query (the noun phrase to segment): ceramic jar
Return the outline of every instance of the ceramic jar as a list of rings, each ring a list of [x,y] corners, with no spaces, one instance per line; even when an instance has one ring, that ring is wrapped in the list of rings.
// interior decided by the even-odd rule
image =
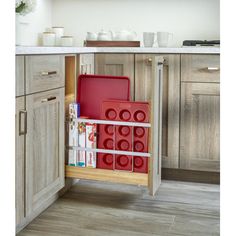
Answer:
[[[60,46],[61,44],[61,37],[64,36],[64,27],[52,27],[52,32],[56,33],[55,34],[56,40],[55,44],[56,46]]]
[[[73,37],[71,36],[62,36],[61,39],[61,46],[68,47],[73,46]]]
[[[42,37],[43,45],[44,46],[55,46],[55,44],[56,34],[53,32],[44,32]]]

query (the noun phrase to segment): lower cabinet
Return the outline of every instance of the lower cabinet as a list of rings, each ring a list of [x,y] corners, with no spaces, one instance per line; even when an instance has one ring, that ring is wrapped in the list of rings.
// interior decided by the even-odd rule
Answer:
[[[16,153],[16,227],[17,231],[30,221],[45,208],[47,203],[64,185],[64,118],[65,114],[64,109],[64,97],[65,89],[62,88],[52,90],[33,94],[16,98]]]
[[[163,85],[162,108],[162,167],[169,168],[179,168],[179,122],[180,102],[179,104],[180,96],[180,55],[169,55],[163,54],[161,55],[164,59],[163,72]],[[155,54],[135,54],[135,101],[141,101],[150,100],[151,94],[152,82],[151,84],[153,61]]]
[[[27,124],[28,131],[26,137],[26,213],[29,214],[37,209],[48,199],[61,189],[64,185],[64,105],[64,96],[65,90],[63,88],[58,89],[26,96]]]
[[[180,150],[180,168],[184,169],[206,171],[220,172],[220,83],[188,83],[182,82],[181,89],[181,115]]]
[[[16,98],[15,103],[15,196],[16,218],[16,225],[18,225],[22,223],[25,217],[25,196],[24,192],[25,186],[25,174],[24,170],[25,158],[25,134],[26,130],[25,123],[26,119],[25,104],[25,97],[23,96],[21,97]]]
[[[134,85],[135,87],[134,77],[135,73],[134,68],[134,54],[95,54],[95,74],[109,75],[118,76],[128,76],[130,80],[130,89],[131,99],[134,100]]]

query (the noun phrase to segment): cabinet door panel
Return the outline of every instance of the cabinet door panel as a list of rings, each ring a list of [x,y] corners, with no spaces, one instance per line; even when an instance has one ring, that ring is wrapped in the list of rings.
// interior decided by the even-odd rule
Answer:
[[[14,66],[16,66],[15,83],[15,96],[20,96],[24,95],[24,56],[16,56],[15,61],[16,65]]]
[[[49,198],[64,186],[64,111],[64,88],[44,92],[26,96],[26,107],[28,114],[28,133],[26,139],[26,172],[27,194],[26,196],[27,200],[27,213],[30,213],[38,208]]]
[[[96,54],[95,57],[95,74],[111,75],[116,76],[127,76],[130,78],[131,98],[133,101],[134,97],[134,54]]]
[[[25,206],[25,196],[24,192],[25,184],[24,167],[25,163],[25,144],[24,146],[26,128],[24,125],[24,119],[26,119],[25,112],[25,97],[18,97],[20,98],[16,98],[15,123],[15,196],[16,218],[16,225],[20,225],[23,221],[25,214],[25,210],[24,212]]]
[[[220,85],[212,83],[182,83],[181,90],[182,91],[181,98],[181,125],[180,148],[180,168],[186,169],[208,171],[220,171]]]
[[[79,57],[79,74],[94,74],[94,54],[80,54]]]
[[[155,195],[161,183],[161,171],[162,163],[161,165],[162,154],[161,150],[162,136],[162,92],[163,84],[162,86],[163,80],[163,57],[157,56],[153,58],[152,74],[151,99],[151,115],[150,119],[151,125],[149,140],[149,152],[151,153],[151,157],[149,159],[149,163],[148,180],[149,190],[151,195]]]
[[[162,55],[164,59],[163,75],[162,110],[162,166],[169,168],[179,168],[179,117],[180,89],[180,55]],[[151,54],[135,54],[135,101],[146,101],[150,100],[151,96],[151,89],[152,67],[155,55]]]

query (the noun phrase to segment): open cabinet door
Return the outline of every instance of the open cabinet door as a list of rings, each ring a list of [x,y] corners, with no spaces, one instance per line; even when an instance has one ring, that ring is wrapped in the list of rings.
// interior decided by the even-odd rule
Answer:
[[[152,66],[152,83],[151,94],[152,92],[151,99],[151,124],[149,144],[149,149],[151,153],[151,156],[149,160],[149,190],[151,195],[155,195],[161,183],[161,141],[162,131],[161,133],[162,127],[162,91],[163,69],[163,57],[157,55],[154,59]]]

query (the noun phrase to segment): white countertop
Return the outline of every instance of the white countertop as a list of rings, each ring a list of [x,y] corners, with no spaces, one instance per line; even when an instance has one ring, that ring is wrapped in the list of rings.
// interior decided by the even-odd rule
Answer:
[[[144,53],[167,54],[183,54],[187,53],[192,54],[220,54],[220,48],[218,47],[190,47],[168,48],[158,48],[152,47],[154,48],[134,47],[50,47],[28,46],[16,46],[16,55],[28,55],[51,54],[70,54],[93,53]]]

